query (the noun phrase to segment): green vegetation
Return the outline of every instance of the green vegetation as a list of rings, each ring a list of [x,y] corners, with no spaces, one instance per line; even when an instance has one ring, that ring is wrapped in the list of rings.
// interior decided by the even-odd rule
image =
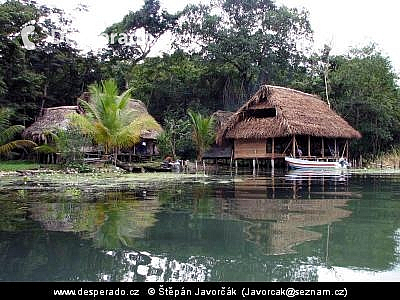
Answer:
[[[192,127],[192,139],[196,146],[197,150],[197,160],[201,160],[205,152],[215,140],[214,125],[214,120],[212,116],[208,117],[204,117],[199,113],[191,111],[188,111],[188,115],[189,115]]]
[[[11,116],[11,111],[6,108],[0,108],[0,155],[7,155],[13,150],[17,148],[23,149],[32,148],[37,146],[34,142],[27,140],[14,140],[15,137],[24,130],[24,126],[20,125],[11,125],[9,120]]]
[[[268,83],[297,89],[320,96],[330,101],[331,107],[364,135],[361,140],[353,142],[351,156],[371,159],[399,145],[400,129],[400,89],[390,59],[379,52],[374,44],[339,55],[331,55],[329,46],[310,54],[313,44],[308,12],[279,5],[272,0],[217,0],[208,4],[190,5],[175,14],[168,13],[157,0],[146,0],[140,9],[130,12],[119,21],[103,30],[108,34],[113,33],[118,37],[98,53],[81,54],[71,43],[51,44],[48,38],[52,29],[74,32],[73,23],[62,10],[37,5],[30,1],[11,0],[0,3],[0,105],[15,110],[10,125],[21,124],[28,127],[45,107],[74,105],[83,92],[89,90],[99,103],[109,104],[112,109],[103,111],[93,103],[81,103],[91,116],[86,120],[80,119],[80,123],[97,144],[102,145],[111,153],[122,147],[129,146],[137,140],[140,125],[134,126],[126,121],[125,108],[128,95],[145,103],[150,113],[166,131],[159,137],[160,153],[191,160],[203,151],[200,146],[191,140],[190,118],[186,112],[195,111],[206,117],[218,110],[236,110],[263,84]],[[150,52],[166,33],[172,33],[172,53],[149,58]],[[35,24],[35,31],[30,37],[37,47],[33,51],[23,48],[20,31],[30,20]],[[130,43],[116,43],[123,33],[133,36]],[[97,99],[104,93],[111,93],[102,100]]]
[[[159,128],[159,125],[151,118],[145,115],[135,113],[129,108],[130,94],[130,90],[125,91],[122,95],[118,95],[118,90],[116,81],[112,80],[106,80],[100,85],[94,85],[90,86],[90,90],[92,98],[91,102],[80,99],[80,103],[85,110],[87,114],[75,115],[71,116],[72,124],[81,129],[84,134],[90,136],[96,144],[104,147],[105,154],[113,153],[116,160],[116,154],[120,148],[128,148],[133,146],[140,141],[140,133],[143,128]]]
[[[4,171],[9,172],[14,171],[33,170],[39,169],[41,166],[38,164],[33,162],[27,161],[9,161],[5,162],[0,162],[0,171]]]

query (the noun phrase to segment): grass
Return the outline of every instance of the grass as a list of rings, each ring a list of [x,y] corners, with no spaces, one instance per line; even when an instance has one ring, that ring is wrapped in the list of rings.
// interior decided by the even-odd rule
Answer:
[[[377,156],[367,164],[367,167],[374,168],[388,168],[399,169],[400,167],[400,149],[398,146],[397,148],[393,147],[390,151],[381,154]]]
[[[40,165],[36,163],[28,161],[0,161],[0,171],[8,171],[27,170],[31,170],[40,169]]]

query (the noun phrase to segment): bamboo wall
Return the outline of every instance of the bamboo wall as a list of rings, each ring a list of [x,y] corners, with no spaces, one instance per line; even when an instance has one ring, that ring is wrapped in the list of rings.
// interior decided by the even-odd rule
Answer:
[[[234,157],[235,159],[242,158],[246,158],[250,159],[255,158],[263,158],[267,157],[266,144],[266,140],[235,140],[234,145]]]

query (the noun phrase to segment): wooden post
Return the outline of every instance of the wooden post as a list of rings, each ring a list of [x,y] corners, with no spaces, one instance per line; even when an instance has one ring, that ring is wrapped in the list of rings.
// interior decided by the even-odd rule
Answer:
[[[292,144],[292,153],[293,157],[297,157],[296,156],[295,153],[296,155],[295,146],[296,142],[295,135],[293,135]]]
[[[334,157],[336,158],[338,157],[337,153],[338,155],[337,148],[337,141],[335,137],[334,142]]]
[[[346,140],[346,160],[348,160],[349,156],[349,143],[347,138]]]
[[[324,157],[324,139],[322,136],[322,142],[321,155],[323,159]]]
[[[233,163],[233,161],[234,149],[232,148],[230,160],[230,169],[232,169]]]
[[[272,150],[271,163],[271,167],[273,172],[274,170],[274,156],[275,150],[274,152],[275,144],[274,138],[272,138]]]
[[[254,157],[253,162],[253,173],[255,173],[256,169],[256,160]]]
[[[308,135],[308,157],[311,157],[311,146],[310,135]]]

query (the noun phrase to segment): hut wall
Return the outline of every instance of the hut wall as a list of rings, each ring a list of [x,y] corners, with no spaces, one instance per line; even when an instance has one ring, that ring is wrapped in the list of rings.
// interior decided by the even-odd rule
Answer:
[[[243,158],[241,159],[258,158],[263,158],[267,157],[266,148],[266,140],[235,140],[234,145],[234,158],[236,159]]]

